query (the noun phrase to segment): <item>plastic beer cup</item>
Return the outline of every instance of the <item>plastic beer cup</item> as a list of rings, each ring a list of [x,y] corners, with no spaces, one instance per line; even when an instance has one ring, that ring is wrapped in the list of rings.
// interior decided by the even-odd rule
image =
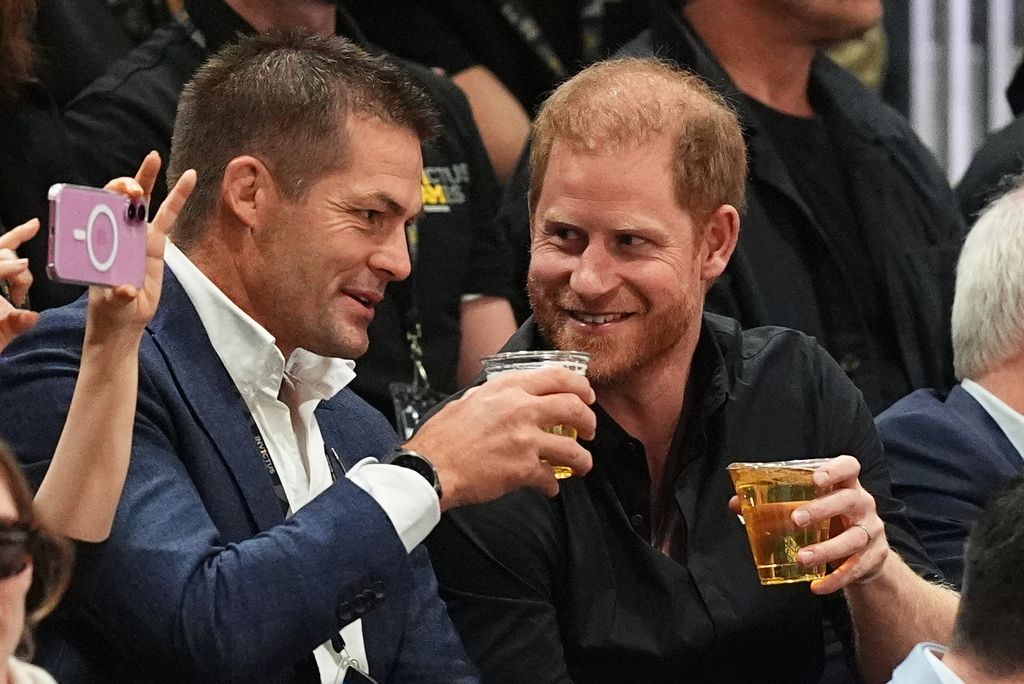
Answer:
[[[489,380],[499,375],[515,372],[557,366],[563,367],[581,375],[585,375],[590,358],[589,354],[581,352],[547,350],[549,351],[525,351],[501,353],[485,357],[481,359],[487,379]],[[576,427],[565,425],[554,425],[545,429],[551,433],[576,439],[577,435]],[[557,479],[571,478],[574,474],[571,468],[564,466],[551,466]]]
[[[733,463],[727,466],[739,499],[742,516],[761,584],[768,585],[810,581],[824,577],[826,570],[825,564],[805,566],[798,562],[797,554],[801,548],[826,540],[829,532],[828,522],[800,527],[792,521],[792,512],[804,503],[829,490],[815,486],[812,477],[813,471],[831,459],[814,459],[756,463]]]

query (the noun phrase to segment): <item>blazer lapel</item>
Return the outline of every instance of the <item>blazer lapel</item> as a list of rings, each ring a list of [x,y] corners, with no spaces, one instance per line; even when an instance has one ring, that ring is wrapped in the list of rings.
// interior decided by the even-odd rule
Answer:
[[[283,514],[269,475],[257,448],[247,410],[233,382],[213,348],[191,301],[169,268],[165,268],[164,281],[159,309],[148,327],[155,344],[160,351],[196,421],[214,444],[219,456],[233,476],[258,530],[265,530],[283,521]]]

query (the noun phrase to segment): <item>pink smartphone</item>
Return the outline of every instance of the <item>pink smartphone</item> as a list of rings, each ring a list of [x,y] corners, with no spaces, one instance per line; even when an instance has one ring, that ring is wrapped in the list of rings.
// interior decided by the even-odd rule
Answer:
[[[51,279],[75,284],[113,286],[129,284],[141,289],[144,282],[147,238],[146,207],[142,199],[132,199],[116,193],[89,187],[66,184],[56,184],[50,187],[48,196],[50,205],[48,274]]]

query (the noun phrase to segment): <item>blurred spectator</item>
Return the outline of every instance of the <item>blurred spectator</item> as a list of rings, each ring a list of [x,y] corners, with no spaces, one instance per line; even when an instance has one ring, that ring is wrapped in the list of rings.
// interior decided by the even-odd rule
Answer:
[[[997,491],[973,526],[966,546],[963,590],[954,628],[952,643],[948,649],[933,643],[920,643],[894,672],[890,684],[1019,684],[1024,681],[1024,652],[1021,648],[1021,637],[1024,626],[1024,583],[1020,572],[1024,561],[1024,479],[1017,478]]]
[[[78,182],[78,178],[69,162],[69,147],[56,105],[34,75],[39,58],[31,37],[35,14],[35,0],[4,0],[0,5],[0,232],[36,218],[46,224],[48,187],[55,182]],[[29,295],[31,305],[39,310],[76,297],[82,288],[54,283],[46,277],[45,268],[48,259],[46,231],[42,231],[22,247],[22,256],[28,258],[34,281]]]
[[[71,575],[72,555],[70,546],[64,541],[52,535],[37,518],[34,511],[32,493],[19,466],[5,445],[0,442],[0,616],[0,678],[8,684],[53,684],[54,680],[44,670],[15,658],[16,654],[27,659],[31,658],[33,647],[31,630],[57,605]]]
[[[969,530],[994,490],[1013,476],[1024,472],[1024,186],[1018,186],[987,207],[968,235],[958,262],[955,295],[952,311],[952,338],[956,375],[962,382],[947,394],[927,389],[915,391],[879,416],[876,423],[884,443],[892,477],[894,494],[904,501],[929,555],[939,566],[948,581],[959,587],[963,570],[963,549]]]
[[[506,0],[474,2],[459,0],[394,0],[387,2],[352,0],[350,8],[369,38],[394,53],[428,66],[440,67],[453,77],[474,66],[482,66],[494,74],[531,115],[554,87],[589,63],[608,56],[643,30],[648,22],[647,0]]]
[[[882,3],[780,2],[773,0],[660,0],[652,4],[651,27],[623,49],[625,55],[661,55],[703,76],[738,109],[751,158],[747,204],[737,253],[708,295],[708,310],[737,318],[745,327],[772,324],[794,328],[815,336],[860,389],[875,415],[915,388],[929,386],[947,389],[953,384],[948,314],[952,298],[954,262],[965,227],[944,174],[907,123],[852,76],[819,53],[820,49],[865,31],[879,21]],[[506,206],[501,213],[515,254],[528,250],[528,219],[523,185],[513,183],[506,191]]]
[[[968,223],[973,223],[986,205],[997,195],[1002,194],[1024,169],[1024,91],[1024,60],[1019,65],[1006,91],[1008,102],[1016,119],[1002,129],[989,135],[984,143],[976,153],[969,167],[957,187],[961,210]]]
[[[507,300],[509,285],[507,246],[492,223],[499,191],[466,100],[451,82],[423,67],[401,61],[402,68],[425,87],[442,114],[442,133],[432,144],[424,145],[423,214],[409,229],[415,271],[407,284],[393,284],[376,312],[370,332],[372,342],[369,353],[361,359],[354,389],[395,423],[397,411],[389,387],[391,383],[411,384],[416,372],[411,353],[422,347],[422,362],[433,389],[446,393],[466,384],[480,371],[479,358],[498,349],[514,330],[514,320]],[[241,33],[278,26],[301,25],[313,10],[323,15],[324,3],[314,0],[281,3],[270,0],[246,3],[190,0],[184,4],[189,14],[165,26],[79,96],[68,109],[65,117],[81,170],[92,184],[130,172],[150,149],[165,155],[170,145],[173,120],[181,88],[208,55]],[[326,32],[343,34],[363,43],[360,32],[343,11],[331,10],[325,26],[310,27]],[[164,179],[161,175],[154,192],[154,201],[160,201]]]
[[[35,27],[36,40],[40,48],[39,80],[42,86],[54,99],[60,108],[65,107],[81,90],[103,74],[115,62],[147,38],[151,32],[171,18],[167,0],[38,0],[38,15]]]
[[[586,64],[607,56],[642,30],[646,24],[648,0],[509,0],[474,2],[458,0],[393,0],[386,2],[355,0],[348,5],[372,41],[399,55],[424,65],[443,69],[466,94],[500,181],[505,184],[514,172],[528,133],[528,120],[547,93]]]

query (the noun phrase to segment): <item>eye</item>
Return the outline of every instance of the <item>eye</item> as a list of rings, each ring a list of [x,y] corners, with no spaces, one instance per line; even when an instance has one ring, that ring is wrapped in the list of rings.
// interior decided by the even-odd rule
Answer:
[[[551,225],[545,231],[545,233],[556,241],[567,242],[576,240],[580,238],[579,232],[575,229],[562,225]]]
[[[647,244],[648,240],[637,235],[626,234],[619,237],[619,243],[624,246],[629,247],[639,246]]]
[[[380,216],[382,212],[374,209],[361,209],[357,211],[358,215],[365,220],[370,221],[374,221]]]

